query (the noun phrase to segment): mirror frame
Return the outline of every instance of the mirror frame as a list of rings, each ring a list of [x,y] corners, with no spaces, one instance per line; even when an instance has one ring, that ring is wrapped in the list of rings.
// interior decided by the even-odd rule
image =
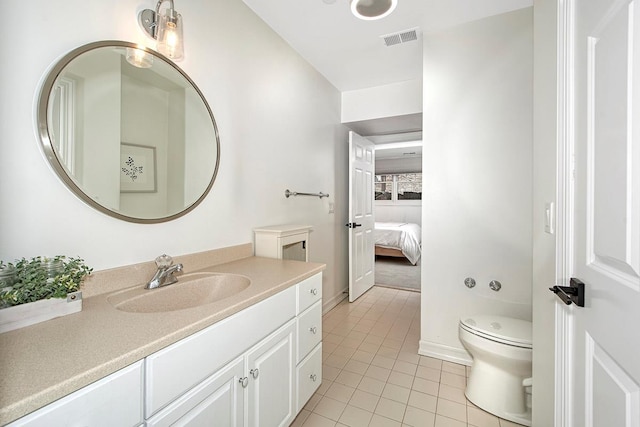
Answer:
[[[187,214],[200,204],[208,194],[217,176],[220,162],[220,142],[219,133],[216,122],[210,107],[205,97],[193,80],[180,68],[168,58],[152,49],[134,43],[115,40],[109,40],[89,43],[72,50],[60,58],[49,70],[39,92],[37,108],[37,132],[45,155],[57,175],[70,190],[84,202],[93,208],[111,217],[134,223],[151,224],[171,221]],[[141,218],[125,215],[109,209],[95,201],[80,188],[68,174],[54,149],[49,132],[48,121],[48,114],[49,102],[52,95],[52,90],[57,79],[66,66],[81,54],[103,47],[116,47],[140,49],[169,65],[188,81],[200,97],[210,117],[215,135],[216,151],[216,162],[212,177],[202,195],[194,202],[181,211],[171,215],[155,218]]]

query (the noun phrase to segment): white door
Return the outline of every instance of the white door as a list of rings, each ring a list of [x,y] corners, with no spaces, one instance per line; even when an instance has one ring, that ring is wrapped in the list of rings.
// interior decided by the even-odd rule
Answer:
[[[574,345],[573,370],[573,426],[640,426],[640,94],[640,10],[633,0],[579,0],[572,3],[575,8],[575,35],[573,39],[575,52],[575,179],[573,276],[585,283],[586,301],[584,308],[568,306],[572,318]]]
[[[350,130],[349,135],[349,165],[350,169],[349,182],[349,222],[347,226],[349,230],[349,300],[351,303],[374,285],[374,242],[373,238],[374,222],[373,206],[374,192],[374,143]]]

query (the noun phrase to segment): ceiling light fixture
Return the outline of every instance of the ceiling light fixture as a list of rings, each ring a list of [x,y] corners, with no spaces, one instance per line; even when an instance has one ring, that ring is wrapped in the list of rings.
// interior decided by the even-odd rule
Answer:
[[[384,143],[375,145],[375,150],[383,150],[403,148],[420,147],[424,144],[420,139],[419,141],[408,141],[402,142]]]
[[[159,0],[154,11],[150,9],[145,9],[140,12],[138,17],[140,25],[150,37],[157,40],[156,50],[174,61],[180,61],[183,57],[183,36],[182,17],[174,8],[174,0]],[[169,2],[169,7],[165,9],[161,14],[160,10],[161,4],[166,1]]]
[[[365,20],[375,20],[384,18],[393,12],[397,5],[398,0],[350,0],[351,11],[357,18]]]

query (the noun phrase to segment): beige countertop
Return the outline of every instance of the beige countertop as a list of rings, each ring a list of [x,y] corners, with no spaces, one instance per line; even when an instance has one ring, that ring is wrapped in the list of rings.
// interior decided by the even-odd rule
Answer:
[[[162,313],[133,313],[116,310],[106,299],[118,287],[112,285],[110,292],[84,297],[82,311],[28,327],[0,334],[0,425],[6,424],[108,375],[270,296],[323,270],[325,264],[309,263],[254,257],[253,256],[197,270],[244,275],[251,279],[251,285],[239,293],[219,301],[197,307]]]

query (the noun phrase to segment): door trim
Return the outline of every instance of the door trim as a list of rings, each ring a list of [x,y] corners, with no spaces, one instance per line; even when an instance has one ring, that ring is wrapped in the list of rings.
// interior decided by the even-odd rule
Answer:
[[[575,137],[574,114],[574,34],[575,30],[574,11],[574,0],[559,0],[557,7],[557,155],[556,190],[557,207],[556,218],[556,284],[566,287],[573,272],[574,234],[573,220],[574,212],[574,192],[575,170],[574,141]],[[574,395],[571,362],[575,356],[573,310],[573,306],[567,306],[555,301],[555,399],[554,418],[556,427],[569,427],[573,425],[573,403]]]

